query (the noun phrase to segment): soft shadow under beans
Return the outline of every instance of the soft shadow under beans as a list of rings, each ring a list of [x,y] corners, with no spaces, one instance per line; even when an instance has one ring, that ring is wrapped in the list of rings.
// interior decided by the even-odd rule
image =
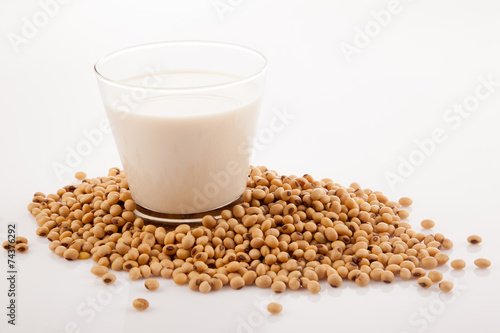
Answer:
[[[460,278],[464,276],[465,276],[466,273],[465,270],[452,270],[450,273],[451,276],[455,278]]]
[[[378,289],[382,291],[384,293],[389,293],[393,292],[394,288],[394,284],[393,283],[387,284],[383,282],[379,282],[377,281],[376,283],[372,283],[372,285],[371,285],[374,289]]]
[[[482,246],[480,245],[468,245],[467,247],[467,251],[471,253],[478,253],[482,250]]]
[[[370,287],[369,286],[365,286],[367,287],[356,288],[356,291],[355,291],[357,295],[365,295],[369,293],[370,289]]]
[[[417,290],[418,294],[423,297],[430,297],[433,293],[433,291],[429,289],[424,289],[420,287]]]
[[[476,276],[485,277],[490,275],[491,273],[492,272],[488,269],[486,269],[476,268],[475,270],[474,268],[474,273]]]

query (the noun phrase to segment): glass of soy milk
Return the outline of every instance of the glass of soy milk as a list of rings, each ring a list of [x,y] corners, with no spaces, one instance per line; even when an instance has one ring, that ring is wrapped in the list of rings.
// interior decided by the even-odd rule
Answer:
[[[96,62],[95,69],[102,98],[126,175],[132,196],[137,206],[136,214],[152,221],[177,222],[196,222],[206,213],[216,214],[221,209],[238,201],[245,190],[250,163],[250,151],[255,135],[266,72],[267,62],[262,54],[246,47],[227,43],[200,41],[169,41],[131,47],[113,53]]]

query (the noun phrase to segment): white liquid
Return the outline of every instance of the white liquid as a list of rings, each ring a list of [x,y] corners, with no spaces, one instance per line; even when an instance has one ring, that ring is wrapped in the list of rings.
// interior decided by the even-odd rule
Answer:
[[[221,93],[229,96],[221,96],[214,93],[147,97],[135,103],[129,113],[124,113],[107,105],[108,115],[133,198],[139,205],[154,211],[176,214],[189,214],[211,210],[232,202],[240,196],[245,189],[250,157],[248,143],[254,136],[257,122],[260,97],[256,89],[250,89],[247,85],[238,89]],[[162,88],[166,85],[171,87],[204,86],[235,80],[233,76],[217,73],[197,72],[181,73],[162,73]],[[134,82],[142,78],[134,78]]]

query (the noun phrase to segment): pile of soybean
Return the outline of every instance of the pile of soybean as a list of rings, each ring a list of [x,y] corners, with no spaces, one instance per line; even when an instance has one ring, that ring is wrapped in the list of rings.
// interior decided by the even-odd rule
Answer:
[[[288,289],[295,290],[306,288],[313,293],[318,293],[321,287],[318,281],[325,279],[333,287],[341,286],[345,278],[365,287],[373,280],[391,283],[397,278],[404,280],[415,279],[424,289],[439,281],[442,292],[449,292],[453,286],[450,281],[442,281],[442,274],[437,272],[427,275],[427,270],[446,264],[450,257],[441,251],[452,248],[453,242],[440,233],[429,235],[413,230],[406,220],[410,214],[403,208],[413,203],[408,197],[393,202],[380,192],[362,188],[356,182],[345,188],[330,179],[315,180],[312,176],[285,176],[261,166],[251,168],[242,202],[229,210],[223,210],[219,219],[209,215],[203,216],[202,225],[193,226],[182,224],[171,230],[145,223],[133,213],[135,208],[124,171],[112,167],[106,177],[90,178],[79,172],[76,177],[83,180],[78,184],[65,186],[53,194],[36,193],[28,208],[38,224],[37,235],[49,238],[49,249],[68,260],[91,258],[98,264],[91,269],[97,275],[106,276],[105,283],[114,283],[114,277],[108,270],[127,271],[131,280],[156,276],[171,278],[178,285],[188,284],[191,290],[206,293],[220,289],[227,284],[236,290],[253,284],[280,293]]]

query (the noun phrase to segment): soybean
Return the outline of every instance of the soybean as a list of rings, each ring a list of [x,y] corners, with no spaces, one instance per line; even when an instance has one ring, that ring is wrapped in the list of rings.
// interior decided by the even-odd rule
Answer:
[[[402,279],[406,281],[406,280],[410,280],[412,276],[411,271],[407,268],[402,268],[399,274],[401,278]]]
[[[428,278],[434,283],[440,282],[443,278],[443,274],[441,272],[434,270],[433,270],[428,273]]]
[[[116,281],[116,277],[115,275],[111,273],[107,273],[102,276],[102,280],[105,284],[109,285],[114,283]]]
[[[426,289],[426,288],[430,288],[432,285],[432,280],[430,278],[426,277],[422,277],[417,280],[418,285]]]
[[[244,287],[245,285],[245,280],[241,277],[237,276],[239,277],[234,277],[234,278],[230,280],[230,286],[234,289],[238,290]]]
[[[15,244],[19,244],[21,243],[28,244],[28,239],[25,237],[21,236],[17,236],[15,239]]]
[[[479,268],[483,268],[481,269],[487,268],[491,266],[491,261],[487,259],[483,258],[479,258],[474,261],[474,264]]]
[[[394,280],[394,274],[390,271],[384,271],[381,275],[381,281],[388,284],[393,282]]]
[[[343,282],[342,278],[337,274],[330,274],[332,275],[328,276],[327,281],[332,287],[337,288],[341,286]]]
[[[468,237],[467,240],[470,244],[474,245],[478,244],[482,242],[482,238],[480,236],[476,235],[472,235]]]
[[[438,265],[442,265],[447,263],[449,259],[449,256],[447,254],[440,252],[434,256],[436,259],[438,263]]]
[[[425,229],[431,229],[435,226],[435,222],[433,220],[429,219],[426,219],[421,222],[421,226]]]
[[[187,281],[187,275],[183,273],[180,273],[173,276],[174,283],[179,284],[177,285],[182,285],[186,283]]]
[[[85,179],[87,176],[85,172],[79,171],[80,172],[76,172],[75,175],[74,175],[76,179],[81,180]]]
[[[144,311],[145,310],[149,307],[149,303],[147,300],[140,298],[133,300],[133,306],[136,310],[140,311]]]
[[[23,243],[18,243],[20,244],[15,245],[15,251],[20,253],[24,253],[28,251],[29,248],[27,244]]]
[[[256,278],[255,283],[258,287],[263,288],[269,288],[272,284],[272,280],[268,275],[264,275]]]
[[[437,259],[433,257],[429,256],[430,257],[426,257],[421,260],[421,263],[424,268],[431,269],[437,267],[438,263]]]
[[[216,291],[221,289],[223,286],[223,284],[221,280],[217,278],[212,278],[207,282],[209,282],[211,289],[212,290]],[[199,290],[202,292],[204,291]]]
[[[460,270],[466,267],[466,262],[464,260],[460,259],[456,259],[451,262],[451,267],[456,270]]]
[[[110,270],[106,267],[102,266],[94,266],[91,268],[91,272],[95,275],[101,277],[108,273],[109,271]]]
[[[445,280],[445,281],[440,282],[439,285],[440,290],[446,293],[450,292],[453,288],[453,283]]]
[[[445,238],[442,243],[443,248],[448,249],[454,248],[453,247],[453,243],[450,239],[446,238]]]
[[[407,207],[412,205],[413,201],[411,198],[407,197],[403,197],[399,199],[399,204],[401,204],[401,206]]]
[[[159,283],[156,279],[150,278],[151,279],[147,279],[144,284],[146,289],[150,290],[151,291],[157,290],[159,287]]]
[[[358,276],[355,280],[356,284],[362,287],[369,285],[370,279],[369,275],[363,272],[358,275]]]
[[[90,253],[86,252],[80,252],[78,258],[78,259],[85,260],[90,258]]]
[[[211,285],[209,281],[204,281],[200,283],[199,287],[199,291],[204,294],[210,292],[211,290]]]
[[[280,313],[283,309],[283,307],[280,303],[274,302],[272,302],[268,304],[267,309],[271,314],[276,314]]]
[[[321,287],[319,283],[317,281],[311,280],[313,281],[309,281],[308,285],[307,283],[307,288],[311,293],[316,294],[320,292],[321,291]]]
[[[6,250],[15,250],[15,245],[16,245],[15,243],[11,243],[7,241],[4,241],[2,245],[2,247]]]
[[[132,280],[136,280],[141,276],[141,272],[139,268],[138,267],[134,267],[129,270],[129,279]],[[100,267],[102,266],[98,266],[96,267]]]
[[[286,286],[284,282],[280,281],[275,281],[277,282],[273,282],[271,286],[271,290],[275,292],[276,293],[281,293],[285,291],[286,290]],[[310,291],[312,292],[311,289]]]
[[[70,248],[65,251],[64,250],[63,257],[67,260],[73,260],[78,259],[79,255],[79,252],[76,250],[72,248]]]

